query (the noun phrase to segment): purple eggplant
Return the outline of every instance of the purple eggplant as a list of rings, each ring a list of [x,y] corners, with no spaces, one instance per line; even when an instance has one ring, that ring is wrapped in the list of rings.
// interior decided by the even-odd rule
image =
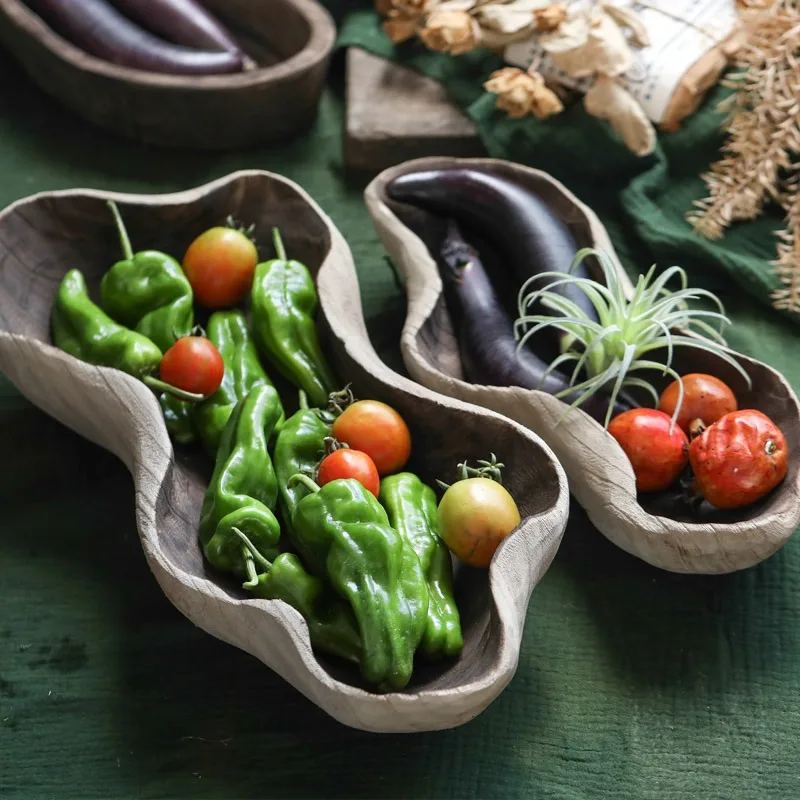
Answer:
[[[256,65],[244,52],[228,30],[200,4],[194,0],[112,0],[113,5],[139,24],[167,40],[183,46],[201,49],[226,51],[241,58],[248,69]]]
[[[468,380],[473,383],[494,386],[516,386],[528,389],[538,389],[553,394],[569,389],[569,382],[563,374],[554,370],[545,376],[548,365],[534,353],[524,348],[518,352],[511,319],[504,309],[491,283],[478,253],[464,238],[456,221],[448,220],[447,232],[439,248],[437,260],[444,284],[446,304],[456,329],[461,359]],[[581,404],[580,408],[602,424],[608,408],[608,397],[597,394]],[[615,405],[614,415],[633,407],[634,403],[629,398],[621,396]],[[561,398],[568,403],[576,399],[577,394],[569,394]]]
[[[26,0],[27,4],[58,32],[74,44],[92,55],[118,65],[165,74],[218,74],[240,72],[243,68],[242,56],[225,51],[201,51],[166,42],[139,27],[104,0]]]
[[[401,175],[388,184],[386,191],[390,200],[411,205],[456,220],[466,230],[474,230],[493,243],[508,265],[519,289],[526,280],[543,272],[553,271],[567,273],[579,248],[565,223],[538,195],[519,184],[485,168],[455,166],[447,168],[425,170]],[[577,286],[566,284],[553,289],[572,301],[593,320],[597,320],[596,311],[587,297]],[[582,263],[571,274],[581,277],[590,277]],[[544,287],[550,280],[545,279],[531,284],[531,291]],[[542,312],[542,307],[529,309],[529,313]]]

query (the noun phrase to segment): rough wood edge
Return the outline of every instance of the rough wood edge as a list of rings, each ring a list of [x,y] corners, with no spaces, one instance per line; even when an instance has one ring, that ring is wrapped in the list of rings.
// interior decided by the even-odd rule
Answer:
[[[303,72],[329,57],[336,37],[335,23],[326,9],[314,0],[284,0],[288,5],[292,5],[308,22],[311,33],[308,43],[301,51],[279,63],[245,72],[222,75],[201,75],[195,76],[167,75],[120,66],[88,54],[59,35],[20,0],[0,0],[0,12],[23,34],[35,40],[76,69],[96,73],[122,82],[144,86],[198,90],[205,89],[239,89],[276,83]]]
[[[633,469],[618,444],[598,423],[580,410],[569,426],[556,428],[555,424],[567,406],[546,393],[516,388],[477,386],[444,375],[425,360],[417,344],[417,333],[435,308],[443,289],[435,262],[420,238],[406,228],[387,205],[385,187],[393,178],[408,172],[460,164],[496,166],[526,174],[547,182],[566,199],[587,222],[595,238],[596,246],[608,251],[628,292],[632,288],[603,226],[596,214],[560,183],[544,172],[497,159],[424,158],[389,169],[377,176],[365,189],[365,200],[381,240],[390,256],[404,274],[409,306],[401,340],[402,355],[410,373],[423,384],[439,392],[498,410],[537,432],[550,445],[567,471],[571,490],[596,527],[617,546],[655,566],[679,573],[719,574],[751,567],[780,550],[800,523],[800,472],[776,489],[776,499],[771,511],[755,518],[731,524],[711,523],[687,524],[646,513],[637,500]],[[794,425],[800,427],[800,405],[790,385],[780,373],[754,359],[734,353],[744,363],[756,364],[769,371],[791,401],[795,412]]]
[[[566,477],[550,451],[535,434],[507,419],[502,421],[515,427],[520,437],[532,440],[553,463],[559,486],[559,500],[546,512],[528,519],[500,546],[489,571],[489,583],[502,631],[496,670],[456,689],[379,695],[339,682],[322,669],[311,651],[307,629],[300,615],[280,601],[232,599],[211,581],[199,579],[167,560],[157,537],[156,501],[165,481],[169,480],[173,461],[172,448],[156,398],[142,383],[120,372],[78,361],[49,344],[3,331],[0,335],[0,368],[30,401],[67,426],[120,457],[132,473],[135,482],[137,527],[148,564],[168,598],[187,618],[207,632],[254,655],[338,721],[352,727],[375,732],[411,732],[455,727],[477,716],[503,690],[515,673],[530,594],[549,566],[557,550],[566,525],[569,504]],[[324,222],[331,234],[332,247],[319,272],[319,282],[339,288],[343,280],[357,281],[352,253],[333,223],[301,187],[279,175],[247,169],[188,191],[157,195],[140,195],[87,189],[42,192],[13,203],[0,214],[3,218],[29,204],[56,196],[89,196],[104,200],[162,206],[188,204],[248,175],[263,175],[292,187]],[[334,335],[380,379],[401,391],[476,415],[500,417],[492,412],[438,395],[391,371],[378,357],[369,340],[362,314],[353,314],[352,294],[321,291],[321,306]],[[107,408],[109,392],[113,393],[120,426],[112,430],[94,427],[91,414],[75,411],[99,404]]]

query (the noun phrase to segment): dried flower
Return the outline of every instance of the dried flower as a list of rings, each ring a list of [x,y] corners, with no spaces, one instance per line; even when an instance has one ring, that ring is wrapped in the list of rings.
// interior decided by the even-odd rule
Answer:
[[[563,111],[563,106],[557,95],[546,86],[544,79],[538,72],[526,72],[517,68],[509,67],[493,72],[484,86],[486,90],[498,96],[496,106],[507,112],[510,117],[517,118],[533,115],[541,120]]]
[[[448,53],[455,56],[471,51],[478,45],[480,36],[480,29],[475,19],[467,11],[443,11],[434,9],[427,18],[424,27],[419,31],[419,36],[425,46],[432,50]]]
[[[722,149],[723,157],[702,176],[708,188],[708,197],[695,203],[697,209],[686,216],[697,232],[709,238],[720,238],[731,223],[756,218],[767,202],[775,200],[786,210],[786,228],[778,234],[777,260],[772,263],[784,287],[772,294],[775,307],[800,313],[800,204],[796,162],[800,149],[800,9],[797,0],[772,0],[768,5],[750,0],[739,13],[748,36],[747,44],[737,52],[735,64],[741,71],[726,83],[737,91],[725,103],[730,113],[724,125],[729,135]]]
[[[382,28],[392,43],[399,44],[413,37],[418,31],[422,25],[425,13],[434,0],[376,0],[376,8],[379,13],[387,17],[382,24]]]
[[[578,78],[599,74],[614,77],[621,75],[630,69],[633,64],[633,54],[624,33],[615,19],[600,8],[595,8],[588,19],[582,14],[563,23],[555,30],[539,37],[544,50],[549,53],[555,65],[571,77]]]
[[[413,17],[407,17],[400,15],[392,15],[382,23],[382,27],[387,36],[393,44],[399,44],[406,41],[414,36],[419,30],[421,23],[421,18]]]
[[[612,78],[600,75],[584,97],[584,107],[589,114],[598,118],[608,120],[614,129],[622,138],[629,149],[637,155],[644,156],[652,152],[655,146],[656,136],[654,128],[641,107],[629,92]]]
[[[412,18],[423,16],[432,3],[432,0],[376,0],[376,10],[384,16],[392,14],[393,12],[400,16]]]
[[[561,3],[554,3],[542,9],[538,9],[534,11],[534,15],[536,24],[536,29],[541,32],[550,32],[556,30],[566,18],[567,14],[567,9],[565,4]]]

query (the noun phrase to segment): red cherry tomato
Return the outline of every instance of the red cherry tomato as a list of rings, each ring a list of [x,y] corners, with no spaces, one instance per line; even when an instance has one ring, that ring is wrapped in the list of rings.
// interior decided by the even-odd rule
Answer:
[[[227,227],[214,227],[201,234],[192,242],[187,250],[182,263],[183,269],[192,287],[195,299],[204,307],[212,309],[227,308],[238,304],[252,284],[254,273],[258,258],[257,247],[243,232]]]
[[[399,472],[405,465],[411,453],[411,435],[405,422],[398,412],[386,404],[375,400],[360,400],[350,405],[333,423],[332,434],[338,441],[345,443],[350,447],[368,454],[374,462],[381,476]]]
[[[714,376],[698,373],[693,373],[682,376],[684,395],[680,411],[675,421],[685,433],[689,434],[691,422],[700,418],[706,426],[710,426],[726,414],[736,411],[738,407],[736,397],[728,385]],[[679,385],[676,379],[665,389],[659,400],[658,409],[672,417],[677,404],[679,392]]]
[[[733,509],[750,505],[763,497],[778,485],[786,475],[788,462],[788,450],[786,440],[779,428],[766,415],[756,410],[746,409],[727,414],[692,441],[689,450],[690,463],[694,474],[697,491],[712,505],[721,509]]]
[[[620,414],[609,423],[608,431],[618,442],[632,464],[636,480],[636,487],[638,492],[655,492],[667,489],[676,481],[688,462],[688,438],[679,426],[675,425],[670,433],[671,417],[658,409],[636,408]]]
[[[493,556],[501,542],[519,525],[521,518],[517,505],[507,490],[496,481],[481,476],[458,481],[449,487],[439,503],[437,514],[439,526],[439,534],[450,550],[460,559],[471,567],[488,568]]]
[[[180,338],[164,355],[161,362],[159,373],[161,380],[179,389],[208,397],[215,393],[220,386],[224,375],[224,362],[218,350],[209,339],[198,336],[186,336]]]
[[[347,448],[342,448],[333,452],[324,458],[320,464],[318,471],[317,482],[319,487],[338,479],[355,479],[374,495],[378,498],[380,486],[380,479],[376,466],[370,457],[364,452]]]

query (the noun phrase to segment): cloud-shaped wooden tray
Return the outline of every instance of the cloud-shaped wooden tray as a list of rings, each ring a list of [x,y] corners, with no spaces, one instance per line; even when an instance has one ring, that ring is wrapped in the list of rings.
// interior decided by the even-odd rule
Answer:
[[[90,55],[59,35],[21,0],[0,0],[0,39],[38,86],[64,105],[100,127],[150,144],[208,149],[240,148],[286,137],[307,127],[316,115],[336,34],[335,23],[325,8],[314,0],[200,0],[227,26],[246,52],[259,62],[257,70],[223,75],[168,75],[124,67]]]
[[[790,451],[789,472],[782,484],[759,504],[737,512],[710,512],[701,523],[648,496],[637,497],[633,471],[621,448],[603,427],[582,411],[576,411],[563,423],[555,425],[567,406],[547,393],[519,388],[475,385],[464,380],[456,339],[442,292],[442,282],[429,248],[434,240],[430,231],[436,227],[426,213],[389,199],[385,187],[401,174],[462,164],[483,167],[523,184],[541,196],[566,223],[580,248],[589,246],[608,251],[628,292],[633,290],[605,230],[594,212],[546,173],[501,160],[479,159],[426,158],[410,161],[380,173],[367,188],[364,196],[383,244],[405,279],[409,307],[400,345],[407,369],[420,383],[443,394],[496,410],[537,432],[552,448],[567,472],[572,493],[601,532],[621,548],[660,568],[683,573],[725,573],[752,566],[778,551],[800,522],[800,465],[797,458],[800,435],[800,408],[795,394],[782,375],[765,364],[737,353],[733,354],[752,378],[752,388],[719,357],[676,350],[675,367],[679,373],[708,372],[728,382],[736,393],[740,408],[758,408],[773,419],[786,436]]]
[[[372,348],[362,314],[357,276],[349,247],[331,221],[301,188],[278,175],[248,170],[189,191],[155,196],[127,195],[78,190],[42,194],[16,202],[0,215],[0,368],[33,403],[80,434],[119,456],[132,473],[136,490],[137,526],[148,563],[169,600],[201,629],[257,657],[333,717],[350,726],[373,731],[419,731],[457,726],[479,714],[503,689],[514,676],[530,593],[552,562],[566,524],[569,498],[564,472],[548,448],[529,430],[490,411],[439,395],[389,370]],[[240,586],[207,569],[196,538],[200,507],[211,466],[205,458],[171,446],[156,397],[141,382],[121,372],[80,362],[50,345],[49,308],[65,270],[80,267],[94,291],[104,271],[120,257],[106,202],[111,197],[120,205],[135,248],[155,248],[181,256],[195,235],[231,215],[254,225],[259,242],[269,242],[271,226],[279,225],[289,254],[306,262],[319,283],[321,338],[342,381],[351,381],[357,396],[378,398],[395,406],[410,423],[414,445],[411,467],[427,480],[454,480],[457,461],[497,455],[506,465],[506,485],[519,502],[524,521],[500,547],[489,570],[458,569],[455,587],[466,638],[460,659],[434,667],[420,665],[406,691],[381,695],[361,687],[356,673],[315,656],[310,647],[306,625],[298,613],[282,602],[247,598]]]

